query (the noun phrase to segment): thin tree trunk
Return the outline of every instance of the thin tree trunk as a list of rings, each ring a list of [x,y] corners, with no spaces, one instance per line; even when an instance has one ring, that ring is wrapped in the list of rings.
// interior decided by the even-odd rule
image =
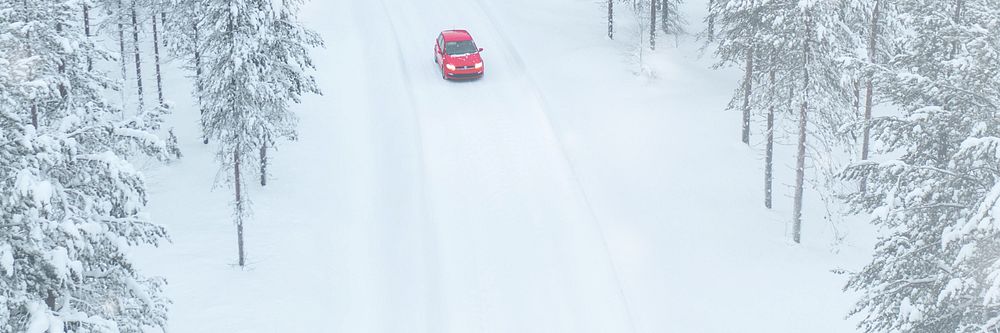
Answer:
[[[708,41],[710,42],[714,41],[714,15],[709,15],[708,20],[707,27]],[[714,12],[713,8],[715,4],[715,0],[709,0],[709,9],[710,13]]]
[[[161,68],[159,46],[159,32],[157,24],[157,17],[153,14],[152,21],[153,36],[154,52],[154,58],[155,64],[158,99],[159,104],[161,107],[164,106],[164,102],[162,81]]]
[[[953,20],[955,24],[961,23],[961,19],[963,14],[963,8],[964,0],[956,0],[956,5],[955,10],[953,14]],[[948,59],[954,59],[957,55],[960,50],[960,43],[957,41],[953,42],[953,46]]]
[[[30,109],[31,111],[31,119],[33,128],[36,130],[39,128],[38,113],[37,106],[34,102],[34,100],[31,101],[32,104]]]
[[[657,0],[650,0],[650,24],[649,28],[650,32],[650,49],[655,50],[656,37],[657,7]]]
[[[64,102],[67,97],[68,93],[67,89],[64,83],[60,82],[57,87],[60,94],[60,97]],[[66,71],[66,64],[65,59],[60,59],[57,68],[58,72],[62,77]],[[60,36],[63,29],[62,23],[56,23],[56,30]]]
[[[84,29],[88,42],[90,41],[91,33],[90,19],[89,10],[89,6],[86,4],[84,4],[83,7]],[[87,68],[88,72],[93,71],[93,61],[92,57],[88,53],[87,58]]]
[[[196,77],[195,77],[199,110],[201,115],[204,116],[205,112],[203,105],[203,86],[202,71],[200,47],[200,30],[197,22],[193,25],[194,39],[194,51],[195,71]],[[204,145],[209,143],[209,138],[205,128],[204,119],[202,120],[203,140]]]
[[[238,143],[233,152],[234,174],[234,190],[235,192],[236,220],[238,243],[238,261],[240,267],[245,267],[245,262],[244,237],[243,224],[244,208],[244,201],[242,195],[241,176],[240,167],[241,169],[240,147]]]
[[[796,243],[801,243],[802,206],[803,202],[805,157],[806,147],[807,111],[808,106],[808,102],[803,100],[800,112],[799,127],[798,148],[796,164],[796,176],[794,194],[793,217],[793,241]]]
[[[810,76],[809,67],[811,52],[810,44],[811,34],[811,22],[807,22],[805,29],[806,40],[804,46],[805,66],[803,66],[804,84],[803,90],[804,94],[800,110],[799,125],[798,149],[796,163],[796,176],[794,193],[793,216],[793,240],[796,244],[801,242],[802,215],[805,169],[806,147],[808,116],[808,93],[810,85]]]
[[[120,51],[119,55],[121,64],[122,84],[124,85],[127,80],[127,63],[125,49],[125,42],[124,40],[125,36],[123,19],[124,7],[123,0],[118,0],[118,10],[116,14],[116,19],[118,28],[118,32]],[[124,110],[126,101],[124,86],[121,90],[122,110]]]
[[[167,16],[166,12],[161,12],[161,24],[163,27],[164,31],[168,30],[167,29]],[[168,45],[168,41],[166,37],[167,36],[163,36],[162,41],[163,46],[167,46]]]
[[[131,16],[133,28],[134,54],[134,58],[136,70],[136,76],[138,100],[138,109],[140,113],[144,107],[143,89],[141,70],[141,61],[139,39],[139,29],[137,11],[136,7],[137,5],[135,0],[133,0],[131,6]]]
[[[614,21],[613,0],[607,0],[607,5],[608,31],[608,35],[609,39],[614,39]]]
[[[261,146],[260,151],[260,182],[261,186],[267,186],[267,167],[268,163],[267,156],[268,143],[266,137]]]
[[[659,5],[660,3],[660,28],[664,34],[669,34],[670,32],[668,28],[668,0],[660,0]]]
[[[746,64],[744,82],[744,97],[742,121],[742,142],[749,145],[750,139],[750,131],[751,109],[750,101],[751,101],[752,86],[754,53],[754,46],[752,45],[748,47],[746,57]]]
[[[861,114],[861,84],[860,80],[853,80],[852,84],[853,96],[854,94],[852,103],[855,110],[855,114]]]
[[[34,129],[38,130],[39,126],[38,117],[38,112],[37,105],[34,98],[32,98],[28,101],[31,103],[30,109],[31,119],[31,123]],[[30,42],[27,45],[26,55],[29,58],[33,56],[33,51],[31,47],[31,33],[27,32],[25,39]],[[27,71],[28,80],[34,80],[33,69],[29,67]],[[25,0],[25,7],[26,5],[27,0]]]
[[[864,127],[862,153],[861,160],[867,160],[869,155],[870,135],[870,123],[872,115],[873,99],[873,84],[874,78],[872,75],[868,75],[866,83],[864,121]],[[876,1],[873,11],[868,42],[868,60],[870,64],[875,64],[877,60],[876,55],[877,40],[881,1]]]
[[[774,133],[774,118],[775,108],[773,103],[775,95],[775,87],[776,83],[774,69],[769,72],[770,94],[772,97],[772,102],[769,106],[767,118],[766,148],[765,177],[765,207],[771,210],[772,206],[773,163]]]
[[[862,152],[861,160],[868,160],[870,149],[870,135],[873,101],[874,79],[873,75],[869,73],[866,79],[863,137]],[[870,28],[870,33],[868,41],[868,59],[869,63],[874,65],[877,60],[877,51],[878,21],[879,23],[881,1],[876,1],[874,6]],[[867,183],[862,179],[861,186],[861,191],[866,193]]]

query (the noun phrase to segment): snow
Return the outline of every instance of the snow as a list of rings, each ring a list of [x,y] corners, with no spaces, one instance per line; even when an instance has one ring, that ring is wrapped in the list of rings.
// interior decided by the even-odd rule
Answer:
[[[21,169],[17,175],[14,184],[15,192],[22,194],[20,195],[30,197],[36,206],[40,207],[46,204],[51,200],[54,193],[53,185],[48,180],[40,181],[27,169]]]
[[[25,333],[42,333],[47,332],[52,325],[50,316],[47,310],[47,306],[38,302],[34,302],[28,306],[29,320]]]
[[[0,244],[0,273],[5,273],[5,275],[9,277],[13,275],[14,271],[14,264],[13,251],[12,247],[8,244]]]
[[[217,173],[214,146],[201,144],[197,110],[192,108],[187,73],[173,71],[166,75],[167,93],[177,106],[166,127],[174,126],[186,157],[174,164],[147,171],[152,219],[167,226],[174,243],[136,253],[145,274],[166,276],[172,305],[168,332],[665,332],[855,332],[853,320],[844,320],[854,297],[841,291],[845,277],[830,272],[835,269],[856,270],[869,256],[871,240],[853,236],[838,245],[819,193],[807,192],[804,245],[788,245],[785,224],[791,216],[791,191],[793,147],[778,146],[774,211],[763,209],[763,162],[757,151],[739,143],[739,114],[724,111],[739,74],[709,69],[712,59],[698,59],[698,45],[689,38],[660,38],[661,50],[646,55],[640,71],[630,55],[635,26],[629,13],[621,9],[619,40],[607,40],[602,9],[588,1],[560,0],[461,1],[428,0],[417,4],[405,0],[313,1],[303,9],[304,21],[324,37],[329,48],[314,51],[324,96],[308,96],[298,108],[301,119],[299,141],[281,144],[272,154],[270,185],[248,189],[255,213],[245,227],[250,267],[238,270],[229,189],[212,187]],[[431,59],[435,34],[449,28],[467,28],[485,50],[486,76],[474,82],[444,82]],[[702,15],[703,3],[686,7],[689,15]]]

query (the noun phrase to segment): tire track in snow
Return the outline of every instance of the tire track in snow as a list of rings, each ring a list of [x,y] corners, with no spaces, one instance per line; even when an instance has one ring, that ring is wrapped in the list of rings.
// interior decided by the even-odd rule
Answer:
[[[537,109],[541,114],[543,120],[565,163],[570,172],[570,176],[585,206],[591,221],[599,233],[606,259],[615,281],[620,300],[623,306],[630,330],[633,333],[637,331],[630,305],[620,275],[619,270],[613,259],[603,226],[598,218],[591,201],[578,175],[579,175],[569,154],[551,119],[548,102],[539,86],[528,70],[526,65],[517,48],[504,31],[489,6],[481,0],[475,0],[475,4],[488,19],[507,50],[505,53],[515,66],[522,78],[526,83],[536,103]]]
[[[420,194],[419,203],[420,217],[424,225],[421,239],[425,273],[425,315],[426,332],[438,332],[442,329],[436,325],[443,322],[441,315],[437,310],[441,308],[439,277],[440,265],[437,260],[438,256],[435,246],[437,225],[430,209],[430,200],[427,194],[426,175],[427,166],[424,149],[423,137],[418,107],[412,81],[408,75],[401,75],[402,82],[406,95],[406,99],[415,129],[417,154],[419,169],[418,174],[419,178],[418,183]],[[395,46],[396,56],[400,70],[405,72],[409,65],[402,48],[396,25],[383,0],[378,0],[377,4],[386,21]]]

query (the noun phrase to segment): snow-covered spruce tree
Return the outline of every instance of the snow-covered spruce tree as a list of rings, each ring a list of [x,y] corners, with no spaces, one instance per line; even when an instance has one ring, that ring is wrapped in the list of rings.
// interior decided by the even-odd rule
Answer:
[[[295,139],[296,118],[289,108],[304,92],[318,92],[315,82],[307,73],[312,66],[307,53],[309,47],[320,43],[317,35],[302,28],[295,18],[300,1],[286,0],[273,7],[271,0],[232,0],[205,3],[205,37],[202,49],[206,71],[201,98],[204,102],[203,122],[207,136],[217,139],[222,172],[230,176],[225,179],[234,189],[234,218],[237,229],[238,263],[245,266],[245,252],[243,238],[244,224],[249,210],[243,175],[252,165],[262,163],[258,158],[261,148],[280,138]]]
[[[87,56],[104,56],[88,42],[82,26],[79,3],[53,0],[0,3],[0,332],[137,332],[166,325],[166,301],[162,295],[163,279],[144,277],[128,258],[130,246],[160,243],[166,236],[163,228],[151,223],[144,211],[146,195],[142,176],[125,159],[136,153],[165,159],[165,144],[148,131],[158,125],[156,116],[121,121],[120,114],[101,100],[105,91],[116,85],[97,70],[88,71]]]
[[[873,261],[851,278],[846,288],[862,294],[852,314],[861,317],[860,327],[866,332],[1000,332],[1000,155],[1000,49],[996,37],[1000,32],[1000,0],[931,1],[927,0],[907,0],[895,2],[908,33],[900,36],[901,52],[888,63],[884,75],[889,100],[901,110],[898,115],[875,118],[872,123],[872,138],[882,146],[882,162],[864,162],[846,169],[845,179],[867,181],[868,191],[850,196],[849,201],[858,212],[867,212],[884,233],[876,247]]]

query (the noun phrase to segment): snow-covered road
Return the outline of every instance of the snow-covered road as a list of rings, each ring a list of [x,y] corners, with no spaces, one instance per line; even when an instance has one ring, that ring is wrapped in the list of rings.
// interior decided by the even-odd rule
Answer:
[[[254,216],[247,226],[249,269],[234,269],[235,245],[227,188],[210,189],[216,167],[213,146],[202,145],[187,82],[179,71],[168,75],[168,95],[181,106],[171,118],[187,156],[177,164],[150,172],[152,215],[170,229],[173,245],[137,253],[151,273],[170,280],[171,332],[718,332],[846,332],[853,326],[842,318],[850,298],[839,291],[841,279],[828,271],[863,259],[849,243],[838,256],[827,251],[828,228],[818,223],[806,227],[812,245],[792,247],[782,241],[787,206],[769,212],[759,207],[761,174],[757,157],[737,141],[738,114],[723,112],[735,78],[728,72],[711,71],[690,42],[646,57],[646,74],[637,76],[628,41],[629,17],[620,17],[620,40],[606,40],[601,7],[591,0],[383,0],[341,1],[311,0],[302,11],[306,25],[323,35],[328,47],[314,51],[323,96],[309,96],[300,107],[300,141],[281,144],[272,154],[272,180],[268,186],[249,188]],[[439,31],[453,28],[468,29],[485,50],[486,77],[472,82],[443,81],[432,59],[432,45]],[[812,221],[820,220],[822,206],[810,206]]]
[[[375,133],[397,133],[391,138],[378,138],[390,151],[380,155],[376,168],[397,168],[376,173],[381,191],[373,207],[408,207],[373,219],[370,235],[400,235],[389,242],[410,245],[378,258],[383,269],[409,270],[360,275],[361,280],[376,276],[404,279],[384,285],[400,289],[385,291],[378,316],[399,317],[415,310],[424,310],[428,332],[496,331],[501,332],[627,332],[631,330],[624,298],[603,235],[563,148],[549,123],[539,91],[521,62],[518,50],[510,47],[502,30],[492,24],[487,7],[475,2],[426,1],[418,5],[408,1],[381,0],[350,3],[351,30],[337,32],[356,37],[343,43],[331,42],[338,50],[356,54],[343,61],[362,70],[351,76],[357,96],[369,96],[364,111],[373,114],[380,127]],[[448,82],[441,80],[429,51],[437,32],[451,27],[467,27],[486,49],[487,77],[476,82]],[[364,323],[382,323],[385,332],[414,329],[375,319],[346,327],[363,327]],[[388,229],[394,226],[412,231],[399,234]],[[382,178],[386,173],[412,177]],[[421,264],[399,263],[408,258]],[[414,296],[427,302],[413,304]]]

